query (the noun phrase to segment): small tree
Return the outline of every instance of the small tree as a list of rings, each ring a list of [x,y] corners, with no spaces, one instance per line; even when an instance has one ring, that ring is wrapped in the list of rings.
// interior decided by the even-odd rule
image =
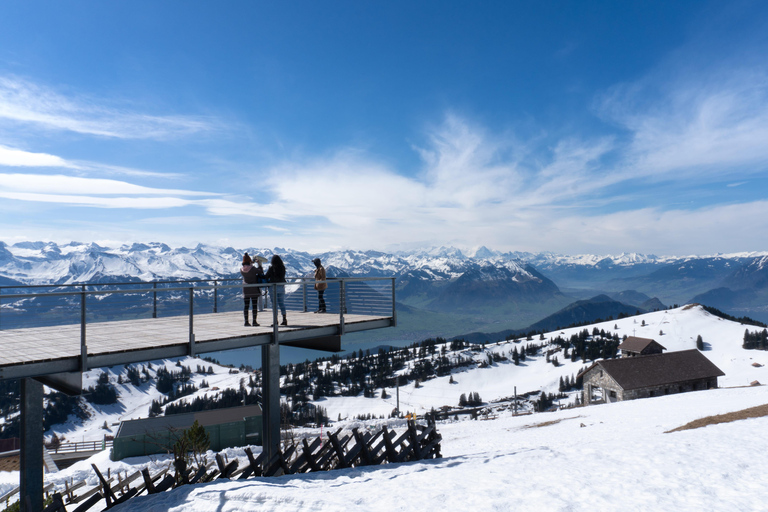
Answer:
[[[206,453],[210,445],[210,436],[196,419],[192,426],[181,433],[173,447],[174,457],[175,461],[182,461],[186,467],[193,465],[196,471],[207,464],[207,460]]]
[[[704,343],[701,335],[698,335],[696,341],[696,346],[698,350],[703,351],[704,349]]]

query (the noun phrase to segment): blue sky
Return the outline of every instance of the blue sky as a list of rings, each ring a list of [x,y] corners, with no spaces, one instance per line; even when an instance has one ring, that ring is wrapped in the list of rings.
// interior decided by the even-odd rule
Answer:
[[[317,251],[345,248],[391,250],[440,245],[570,253],[617,253],[627,251],[674,255],[767,250],[768,215],[768,3],[683,1],[605,2],[262,2],[248,1],[214,2],[30,2],[5,2],[0,20],[0,240],[10,244],[24,239],[108,243],[160,241],[173,245],[275,246]]]

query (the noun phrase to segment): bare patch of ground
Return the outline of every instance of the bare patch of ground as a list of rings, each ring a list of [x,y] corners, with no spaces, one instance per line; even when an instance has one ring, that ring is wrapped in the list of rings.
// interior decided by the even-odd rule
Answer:
[[[685,430],[694,429],[716,424],[725,423],[751,418],[768,416],[768,404],[758,406],[720,415],[715,415],[702,418],[693,421],[689,423],[666,432],[664,433],[670,433]]]
[[[534,424],[528,425],[520,427],[524,429],[535,428],[550,426],[558,423],[564,420],[575,419],[583,416],[577,416],[575,417],[558,419]]]

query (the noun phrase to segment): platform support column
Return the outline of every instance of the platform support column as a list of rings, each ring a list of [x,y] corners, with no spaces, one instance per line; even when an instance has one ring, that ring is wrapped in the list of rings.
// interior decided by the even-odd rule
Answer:
[[[275,342],[262,346],[262,369],[263,387],[262,410],[262,446],[269,462],[277,453],[280,446],[280,394],[279,381],[280,375],[279,344]]]
[[[23,378],[21,382],[21,429],[20,466],[20,499],[22,512],[35,512],[43,510],[43,384],[31,378]]]

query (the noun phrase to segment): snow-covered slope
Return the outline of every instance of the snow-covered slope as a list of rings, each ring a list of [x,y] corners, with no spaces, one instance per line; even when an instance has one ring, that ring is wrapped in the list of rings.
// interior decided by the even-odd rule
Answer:
[[[486,404],[512,396],[516,387],[519,394],[534,391],[557,393],[561,378],[574,376],[586,365],[579,358],[575,363],[558,352],[559,367],[549,363],[543,354],[528,358],[518,366],[511,363],[511,352],[529,343],[543,343],[537,337],[529,342],[524,339],[487,344],[480,352],[468,349],[458,352],[446,351],[448,358],[474,359],[475,363],[448,376],[434,378],[421,382],[417,388],[414,382],[400,387],[400,411],[421,414],[445,405],[456,406],[462,393],[477,392]],[[654,338],[671,352],[696,348],[695,338],[701,334],[705,344],[704,355],[726,374],[718,380],[721,387],[748,386],[753,380],[768,384],[768,351],[744,350],[742,345],[745,328],[751,331],[762,329],[722,319],[712,315],[698,305],[678,308],[544,334],[546,341],[558,336],[567,339],[586,328],[590,333],[595,328],[616,334]],[[100,374],[105,371],[120,396],[120,404],[105,406],[88,405],[89,419],[82,421],[71,418],[71,423],[55,426],[51,431],[69,440],[100,440],[105,434],[116,434],[116,425],[122,420],[147,416],[152,400],[159,400],[165,396],[157,391],[154,384],[146,383],[139,387],[117,383],[119,374],[125,380],[125,368],[121,366],[87,371],[83,387],[95,386]],[[248,382],[251,374],[247,372],[230,373],[230,369],[193,358],[183,358],[177,361],[153,362],[147,371],[153,378],[161,364],[171,371],[179,371],[177,364],[189,367],[193,373],[190,382],[199,387],[204,379],[210,385],[183,399],[190,401],[196,396],[211,395],[226,388],[239,388],[241,380]],[[385,388],[389,398],[380,399],[380,389],[375,391],[377,398],[335,396],[322,398],[312,402],[326,409],[330,419],[352,419],[360,415],[388,416],[396,406],[397,389]],[[481,369],[480,364],[487,362],[490,352],[509,358]],[[213,369],[214,375],[194,373],[198,365]],[[559,405],[573,404],[577,394],[573,391]],[[105,422],[110,428],[106,431],[102,428]],[[144,365],[132,365],[140,369]]]
[[[671,433],[666,432],[702,417],[726,413],[766,404],[768,397],[765,386],[704,391],[516,417],[509,412],[492,421],[439,422],[437,427],[442,436],[442,459],[267,478],[215,482],[196,486],[185,486],[166,493],[137,497],[111,510],[118,512],[143,512],[338,511],[453,510],[608,512],[674,511],[678,512],[766,511],[768,491],[761,478],[768,472],[768,441],[763,434],[768,427],[768,417],[753,418]],[[149,465],[155,470],[169,463],[167,457],[137,458],[112,463],[105,452],[46,478],[62,487],[65,481],[87,479],[92,486],[98,482],[89,464],[94,463],[103,470],[134,472],[139,467]],[[243,451],[231,448],[226,455],[246,463]],[[15,474],[0,474],[0,485],[7,487]],[[347,424],[351,426],[374,426],[371,422]]]
[[[726,374],[718,380],[721,387],[748,386],[753,380],[768,384],[768,351],[744,350],[742,346],[745,329],[752,331],[763,329],[722,319],[707,312],[701,306],[693,305],[553,332],[544,335],[547,341],[559,335],[566,339],[584,329],[591,333],[594,328],[623,336],[635,336],[655,339],[670,352],[696,348],[696,337],[701,334],[705,344],[704,355]],[[413,383],[400,388],[400,410],[420,414],[445,405],[457,405],[461,393],[478,392],[485,403],[512,396],[516,386],[519,394],[538,390],[557,394],[561,377],[573,377],[586,365],[580,358],[574,363],[558,354],[560,366],[548,363],[543,353],[516,366],[510,360],[497,362],[485,368],[473,368],[422,382],[417,389]],[[387,415],[396,407],[396,389],[386,388],[389,398],[329,397],[314,402],[327,409],[330,419],[351,417],[368,412],[378,415]],[[487,345],[482,353],[465,350],[462,356],[475,358],[478,364],[487,360],[487,354],[492,352],[508,357],[515,347],[519,349],[527,343],[542,343],[537,338],[529,342],[522,338],[519,342],[505,341]],[[572,394],[563,404],[573,402],[576,395]],[[458,354],[448,353],[449,358]],[[764,365],[757,368],[753,363]]]

